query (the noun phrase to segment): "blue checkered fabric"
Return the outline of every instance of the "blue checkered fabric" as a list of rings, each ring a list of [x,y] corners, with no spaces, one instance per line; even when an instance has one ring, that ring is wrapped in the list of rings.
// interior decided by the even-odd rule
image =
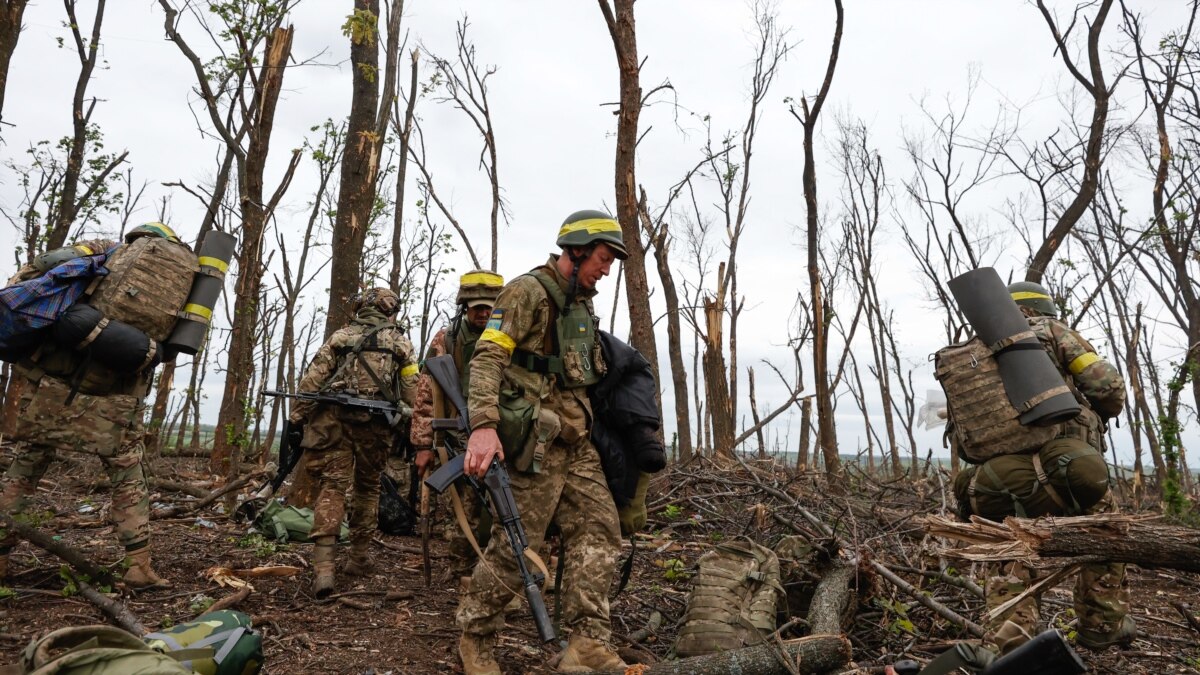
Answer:
[[[24,281],[0,290],[0,349],[19,347],[29,344],[39,330],[53,324],[86,290],[93,278],[107,275],[109,270],[103,266],[111,250],[105,253],[77,258],[63,263],[37,278]]]

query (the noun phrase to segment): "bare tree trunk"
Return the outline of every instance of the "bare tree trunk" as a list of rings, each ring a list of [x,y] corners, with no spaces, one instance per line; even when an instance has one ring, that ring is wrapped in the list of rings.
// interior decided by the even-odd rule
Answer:
[[[3,107],[8,73],[12,57],[17,46],[21,30],[22,16],[28,0],[0,0],[0,121],[3,120]]]
[[[728,386],[727,370],[722,347],[723,320],[725,313],[724,262],[719,267],[717,293],[715,297],[706,297],[704,301],[704,315],[706,326],[704,337],[705,346],[703,358],[704,377],[706,396],[706,408],[711,421],[712,437],[711,447],[716,454],[732,456],[737,423],[733,416]]]
[[[748,369],[749,400],[753,422],[757,428],[756,434],[758,445],[758,455],[760,459],[766,459],[766,454],[765,441],[759,414],[757,406],[755,384],[755,376],[753,367]]]
[[[639,118],[642,104],[633,0],[615,0],[615,13],[608,0],[598,0],[612,39],[620,73],[620,107],[618,121],[615,166],[615,188],[617,215],[629,255],[623,266],[631,329],[630,342],[650,363],[657,379],[660,373],[649,297],[649,287],[645,269],[645,250],[641,240],[636,189],[635,165]],[[661,410],[661,399],[656,391],[656,399]]]
[[[384,138],[389,126],[399,49],[399,24],[403,2],[395,0],[390,8],[382,106],[380,105],[378,28],[379,0],[354,0],[354,13],[347,22],[345,31],[349,37],[353,91],[342,163],[336,221],[333,227],[329,300],[325,329],[325,338],[349,322],[352,297],[361,289],[363,249],[370,226]]]
[[[802,401],[801,408],[801,426],[797,451],[797,462],[796,467],[800,472],[809,469],[809,455],[811,444],[812,420],[812,397],[807,397]]]
[[[834,0],[836,12],[836,25],[825,77],[820,90],[810,107],[807,97],[800,97],[802,115],[791,111],[803,125],[804,133],[803,145],[804,159],[802,182],[806,208],[806,237],[808,262],[807,266],[813,311],[813,353],[818,425],[818,444],[821,449],[827,475],[840,473],[840,462],[834,414],[833,396],[828,366],[828,342],[830,323],[826,315],[829,309],[821,277],[819,205],[817,195],[814,144],[817,119],[830,89],[839,54],[844,18],[842,0]]]
[[[410,153],[409,148],[415,113],[415,106],[418,95],[419,51],[415,49],[411,53],[411,61],[410,80],[407,103],[403,119],[403,126],[399,131],[399,144],[396,183],[396,195],[392,237],[392,254],[393,262],[389,276],[389,287],[399,295],[401,293],[400,282],[403,255],[401,250],[407,170]],[[394,119],[399,120],[399,100],[397,96]]]
[[[155,399],[151,409],[150,421],[146,427],[145,446],[146,453],[152,457],[157,456],[160,452],[163,433],[162,427],[167,413],[167,408],[173,386],[173,382],[176,366],[175,360],[165,364],[158,376]]]
[[[254,363],[254,340],[261,295],[262,265],[262,240],[269,209],[275,207],[264,200],[263,177],[275,112],[295,29],[290,27],[276,29],[267,42],[263,64],[259,77],[258,105],[245,157],[237,162],[242,213],[241,244],[237,257],[239,271],[225,385],[216,428],[211,464],[215,472],[234,476],[237,471],[246,442],[247,412],[253,402],[248,386]],[[299,155],[294,153],[290,172],[280,187],[285,189]]]
[[[1043,0],[1038,0],[1037,5],[1044,17],[1054,38],[1058,52],[1072,75],[1094,99],[1094,110],[1084,157],[1084,171],[1077,194],[1061,215],[1032,258],[1026,276],[1026,281],[1041,282],[1044,274],[1060,246],[1075,225],[1086,212],[1097,191],[1102,160],[1105,130],[1111,92],[1106,85],[1101,63],[1100,35],[1113,0],[1102,0],[1095,16],[1088,26],[1087,50],[1091,80],[1080,72],[1072,61],[1064,38]]]

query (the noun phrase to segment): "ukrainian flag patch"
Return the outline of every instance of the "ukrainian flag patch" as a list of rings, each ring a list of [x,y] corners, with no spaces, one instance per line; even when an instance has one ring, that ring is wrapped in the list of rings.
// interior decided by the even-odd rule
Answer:
[[[500,330],[504,318],[505,310],[501,308],[494,308],[490,318],[486,325],[485,329]]]

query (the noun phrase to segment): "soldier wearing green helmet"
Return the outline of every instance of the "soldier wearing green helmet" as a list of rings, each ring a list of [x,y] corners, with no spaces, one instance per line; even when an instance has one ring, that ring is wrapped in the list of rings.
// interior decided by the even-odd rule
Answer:
[[[991,503],[1020,504],[1024,516],[1095,514],[1114,509],[1107,485],[1107,472],[1103,457],[1105,422],[1121,413],[1125,402],[1124,380],[1114,366],[1101,357],[1084,337],[1057,318],[1059,308],[1045,286],[1023,280],[1009,285],[1008,291],[1058,370],[1084,405],[1078,416],[1057,426],[1057,437],[1028,453],[1015,456],[999,456],[960,472],[955,486],[965,513],[976,513],[977,497],[1004,496]],[[1076,643],[1098,651],[1114,645],[1127,645],[1137,636],[1136,626],[1129,614],[1129,592],[1125,578],[1125,565],[1118,563],[1094,563],[1081,566],[1072,597],[1077,618]],[[1038,634],[1040,621],[1040,596],[1036,593],[987,623],[986,644],[1003,656]],[[987,607],[997,608],[1026,590],[1037,580],[1037,571],[1020,561],[989,562],[985,587]],[[1077,477],[1088,476],[1096,486],[1097,502],[1078,505],[1075,493],[1056,491],[1046,474],[1061,471]],[[978,515],[995,521],[1014,514],[1015,506],[994,512],[980,505]],[[1053,466],[1044,458],[1058,458]]]
[[[1012,283],[1008,287],[1011,296],[1018,306],[1031,310],[1037,315],[1058,318],[1058,309],[1053,298],[1043,286],[1035,282],[1022,281]]]
[[[592,303],[598,281],[609,273],[613,262],[628,256],[617,221],[603,211],[587,210],[571,214],[560,227],[557,240],[562,255],[552,255],[545,264],[508,282],[500,293],[471,360],[468,399],[472,430],[464,463],[465,472],[481,477],[495,456],[508,463],[515,500],[532,550],[539,550],[551,520],[559,526],[565,551],[562,623],[571,635],[557,669],[563,672],[621,669],[627,666],[608,644],[611,633],[608,594],[619,549],[620,530],[617,512],[598,453],[590,438],[592,411],[587,389],[606,373]],[[520,585],[514,560],[494,526],[491,541],[461,598],[456,620],[463,633],[458,649],[466,675],[499,675],[501,671],[492,653],[496,631],[504,625],[504,608]]]

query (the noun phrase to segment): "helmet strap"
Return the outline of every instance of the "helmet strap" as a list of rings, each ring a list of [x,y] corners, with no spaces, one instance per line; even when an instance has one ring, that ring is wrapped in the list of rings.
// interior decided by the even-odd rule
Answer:
[[[572,271],[568,281],[568,286],[566,294],[566,302],[563,310],[564,314],[569,308],[573,301],[578,290],[578,274],[581,264],[590,257],[595,248],[595,243],[584,248],[584,253],[576,253],[576,247],[569,248],[564,251],[572,264]]]

